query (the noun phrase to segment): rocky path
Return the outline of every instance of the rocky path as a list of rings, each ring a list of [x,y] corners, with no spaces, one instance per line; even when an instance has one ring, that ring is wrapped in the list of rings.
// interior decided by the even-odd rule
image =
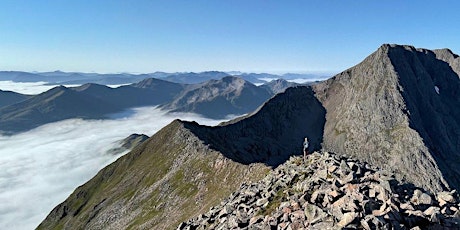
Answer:
[[[288,161],[277,168],[261,181],[251,184],[243,184],[238,191],[233,193],[218,206],[212,208],[205,214],[180,224],[177,229],[338,229],[342,228],[355,229],[460,229],[460,215],[457,191],[442,192],[435,195],[430,194],[410,184],[398,182],[390,173],[372,167],[368,164],[345,158],[329,153],[315,153],[308,156],[305,160],[300,157],[293,157]]]

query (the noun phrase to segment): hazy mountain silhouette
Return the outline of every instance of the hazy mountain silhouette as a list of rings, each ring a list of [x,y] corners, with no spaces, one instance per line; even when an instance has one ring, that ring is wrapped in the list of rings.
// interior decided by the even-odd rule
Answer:
[[[1,107],[14,104],[22,101],[30,97],[29,95],[26,95],[10,91],[6,91],[0,90],[0,107]]]
[[[48,91],[18,103],[0,108],[0,129],[6,133],[10,133],[27,130],[47,123],[70,118],[81,118],[90,119],[102,118],[107,114],[116,112],[122,109],[121,107],[107,103],[97,98],[82,94],[68,88],[62,86],[58,86]]]
[[[241,115],[254,110],[273,95],[265,89],[256,86],[239,78],[233,77],[227,77],[220,80],[212,80],[199,84],[181,84],[153,78],[148,78],[133,84],[112,88],[102,85],[90,83],[77,87],[67,88],[60,86],[41,94],[27,98],[22,102],[20,95],[14,94],[17,101],[4,97],[4,102],[8,107],[0,107],[0,130],[10,134],[28,130],[47,123],[72,118],[98,119],[107,117],[110,113],[120,112],[133,107],[162,105],[162,108],[176,112],[193,112],[211,118],[223,118],[230,114]],[[70,91],[63,97],[56,97],[57,93]],[[100,105],[100,109],[91,110],[96,102]],[[86,102],[90,102],[86,107]],[[13,104],[21,101],[21,103]]]
[[[245,114],[253,111],[273,95],[273,94],[246,81],[240,78],[228,76],[218,80],[211,80],[201,84],[189,86],[171,102],[161,106],[161,108],[175,112],[192,112],[204,115],[207,117],[219,119],[227,116],[230,114]]]
[[[276,79],[278,80],[273,80],[260,86],[260,87],[265,89],[269,92],[274,95],[280,93],[284,92],[287,88],[296,86],[300,85],[300,84],[292,82],[288,82],[287,80],[281,79]]]

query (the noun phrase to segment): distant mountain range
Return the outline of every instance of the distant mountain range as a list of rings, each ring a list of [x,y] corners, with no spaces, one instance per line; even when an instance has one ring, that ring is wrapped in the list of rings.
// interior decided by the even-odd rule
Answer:
[[[219,80],[212,80],[197,84],[181,84],[153,78],[148,78],[136,83],[113,88],[102,85],[90,83],[77,87],[68,88],[63,86],[59,86],[41,94],[34,96],[23,95],[12,92],[0,91],[0,114],[0,132],[11,134],[28,130],[47,123],[71,118],[98,119],[106,118],[111,114],[135,107],[159,105],[163,109],[173,112],[193,112],[211,118],[222,119],[229,115],[239,115],[251,112],[276,93],[293,85],[282,80],[275,84],[269,84],[258,87],[240,78],[234,77],[226,77]]]
[[[363,222],[372,217],[377,226],[381,217],[398,227],[429,226],[425,219],[404,223],[392,218],[393,213],[385,211],[389,207],[399,209],[385,190],[397,189],[404,192],[409,190],[396,187],[395,180],[380,175],[366,178],[363,182],[377,184],[383,188],[370,191],[364,196],[356,195],[355,187],[359,186],[356,175],[362,174],[348,158],[354,158],[371,165],[363,166],[366,170],[375,166],[393,173],[411,188],[416,186],[430,194],[460,188],[460,79],[458,73],[458,57],[447,50],[428,50],[405,46],[385,44],[360,63],[326,81],[310,86],[293,87],[271,98],[255,111],[244,117],[213,127],[203,126],[194,122],[174,121],[127,154],[103,169],[93,178],[78,188],[63,202],[54,208],[37,229],[63,228],[68,229],[93,228],[101,229],[132,228],[176,229],[180,222],[206,212],[232,225],[244,227],[257,223],[257,219],[246,220],[247,214],[256,215],[282,209],[288,221],[298,215],[305,217],[312,210],[305,208],[296,214],[282,207],[295,206],[296,200],[281,200],[293,194],[266,190],[274,200],[262,200],[260,187],[248,187],[249,182],[265,177],[270,168],[280,165],[293,155],[301,155],[303,138],[308,137],[310,141],[309,151],[318,150],[333,152],[346,159],[332,163],[326,168],[314,168],[312,173],[321,172],[322,176],[317,181],[289,169],[288,174],[312,184],[301,197],[302,202],[319,200],[316,214],[327,213],[331,216],[327,221],[344,226],[351,224],[358,228],[365,228]],[[426,215],[439,224],[440,207],[429,207],[433,202],[430,195],[424,195],[420,190],[401,199],[410,199],[420,208],[424,201],[427,205],[420,213],[401,213],[409,218]],[[359,216],[349,207],[355,204],[354,199],[362,201],[378,196],[383,202],[376,204],[368,203],[355,209],[371,213],[370,217]],[[243,196],[237,209],[214,210],[209,207],[219,204],[225,205],[227,201],[222,198]],[[294,181],[280,175],[272,180],[264,180],[259,183],[271,185],[281,182],[292,189]],[[257,211],[244,204],[251,202],[265,204],[264,209]],[[327,203],[333,199],[343,200],[333,206],[340,209],[340,216]],[[458,202],[452,194],[448,198],[458,210]],[[310,167],[314,159],[309,157],[303,163]],[[342,179],[333,177],[334,170],[342,173]],[[321,183],[337,190],[322,190]],[[239,219],[223,218],[235,214]],[[215,218],[202,214],[201,219]],[[301,165],[293,159],[291,164]],[[244,190],[237,190],[242,183]],[[438,199],[439,204],[446,201]]]
[[[172,73],[158,72],[143,74],[133,74],[127,73],[105,74],[91,73],[69,72],[56,71],[52,72],[32,72],[34,73],[17,71],[0,71],[0,80],[7,80],[17,82],[47,82],[52,85],[79,85],[88,83],[92,83],[106,85],[114,85],[135,83],[148,78],[155,78],[177,83],[192,84],[202,83],[211,80],[218,80],[227,76],[236,76],[246,80],[254,84],[263,84],[275,79],[283,79],[287,80],[296,79],[325,79],[329,77],[328,75],[314,74],[290,74],[278,75],[263,73],[251,73],[233,72],[209,71],[196,73],[192,72],[178,73]]]
[[[225,77],[219,80],[212,80],[196,85],[190,85],[170,102],[161,106],[161,108],[175,112],[192,112],[206,115],[207,117],[219,119],[231,114],[235,115],[248,113],[254,110],[269,98],[275,94],[270,90],[274,87],[266,86],[269,90],[265,88],[256,86],[249,82],[237,77]]]

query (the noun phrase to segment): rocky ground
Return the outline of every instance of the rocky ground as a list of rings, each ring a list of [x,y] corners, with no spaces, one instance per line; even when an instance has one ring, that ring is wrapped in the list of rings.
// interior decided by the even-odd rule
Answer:
[[[458,196],[455,190],[431,194],[410,184],[399,182],[388,172],[371,167],[369,164],[338,156],[331,153],[319,153],[315,152],[304,159],[300,157],[293,157],[288,161],[277,168],[262,180],[256,183],[248,184],[242,184],[239,190],[233,193],[218,206],[212,208],[206,213],[180,224],[177,229],[336,229],[340,228],[357,229],[460,229],[460,216]]]

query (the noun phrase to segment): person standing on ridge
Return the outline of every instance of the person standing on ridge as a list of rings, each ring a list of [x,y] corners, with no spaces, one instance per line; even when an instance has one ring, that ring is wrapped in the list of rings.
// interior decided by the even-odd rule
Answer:
[[[304,160],[308,154],[308,150],[309,144],[308,139],[309,138],[305,137],[303,146],[304,156]]]

